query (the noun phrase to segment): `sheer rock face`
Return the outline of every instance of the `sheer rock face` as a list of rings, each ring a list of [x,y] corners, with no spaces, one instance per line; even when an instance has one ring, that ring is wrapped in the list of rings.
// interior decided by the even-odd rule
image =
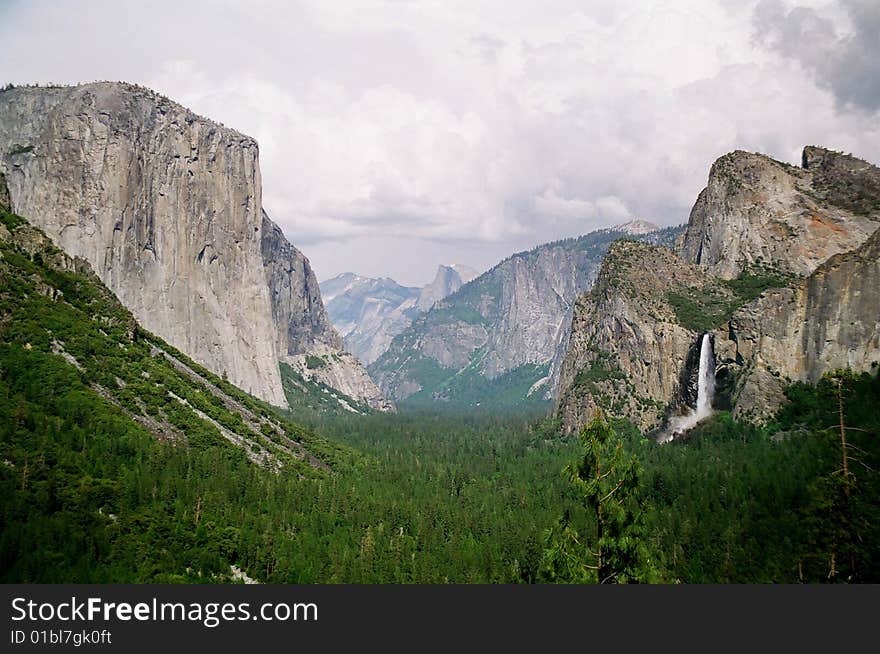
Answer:
[[[263,211],[261,249],[265,273],[270,295],[273,321],[277,328],[278,353],[280,357],[308,353],[319,347],[336,351],[343,350],[341,338],[332,327],[323,304],[318,283],[307,258],[286,240],[281,229],[270,220],[267,214]]]
[[[0,210],[11,210],[11,200],[9,196],[9,192],[6,183],[5,177],[1,171],[0,174]]]
[[[399,400],[427,388],[431,378],[423,372],[427,363],[443,369],[443,378],[455,380],[474,371],[484,380],[493,380],[528,366],[531,378],[522,394],[550,398],[553,393],[561,359],[561,349],[567,338],[575,298],[594,283],[601,259],[610,243],[630,234],[622,229],[597,231],[579,238],[545,244],[530,251],[515,254],[437,303],[394,340],[386,353],[370,366],[370,371],[386,394]],[[651,230],[642,222],[637,238],[653,241],[671,240],[676,230]],[[431,391],[441,396],[445,389],[430,387]]]
[[[769,291],[734,314],[727,328],[715,335],[716,355],[719,365],[730,366],[736,374],[736,386],[734,390],[734,416],[752,420],[768,419],[783,400],[784,387],[794,381],[815,383],[828,371],[848,368],[858,372],[875,370],[880,362],[880,231],[876,231],[861,247],[850,252],[833,256],[821,265],[809,276],[793,287]]]
[[[806,275],[834,254],[850,251],[865,241],[880,225],[880,170],[857,158],[814,147],[804,149],[803,169],[775,161],[763,155],[737,151],[719,158],[712,166],[707,186],[700,194],[692,210],[680,253],[685,260],[702,266],[715,275],[729,280],[754,267],[770,267],[799,275]]]
[[[595,289],[580,297],[575,307],[570,338],[562,368],[557,409],[567,430],[575,430],[588,421],[596,407],[629,419],[646,431],[661,426],[667,416],[693,402],[694,351],[701,334],[684,326],[670,301],[671,293],[686,288],[716,304],[731,306],[731,313],[711,330],[721,389],[716,399],[727,402],[737,418],[760,421],[772,415],[784,401],[784,388],[793,381],[815,382],[826,372],[845,367],[857,372],[874,370],[880,361],[880,187],[877,168],[855,159],[810,146],[805,149],[803,172],[759,155],[736,153],[723,157],[713,166],[709,187],[700,194],[678,251],[684,260],[669,251],[631,243],[615,244],[604,261]],[[754,274],[771,270],[795,275],[786,286],[768,289],[747,303],[727,281],[747,272]]]
[[[689,353],[700,334],[680,326],[666,296],[667,289],[678,284],[699,288],[716,284],[700,267],[683,262],[668,248],[628,241],[613,243],[604,260],[594,287],[578,299],[574,309],[569,344],[561,367],[557,408],[567,430],[576,429],[590,420],[596,408],[601,407],[618,416],[626,416],[643,431],[660,427],[667,411],[682,393],[682,375]]]
[[[262,209],[258,148],[255,140],[205,119],[144,88],[118,83],[96,83],[65,88],[17,88],[0,92],[0,166],[5,172],[14,210],[29,217],[69,254],[87,259],[101,279],[146,327],[219,375],[225,373],[234,384],[275,405],[286,405],[278,367],[279,353],[292,342],[317,342],[322,323],[317,284],[301,289],[296,286],[312,276],[306,260],[288,243],[290,279],[285,282],[277,259],[263,266],[264,231],[271,226]],[[284,285],[291,290],[287,304],[275,291]],[[290,338],[302,326],[308,331],[300,338]],[[331,328],[323,340],[333,342]],[[289,318],[295,327],[277,322]]]

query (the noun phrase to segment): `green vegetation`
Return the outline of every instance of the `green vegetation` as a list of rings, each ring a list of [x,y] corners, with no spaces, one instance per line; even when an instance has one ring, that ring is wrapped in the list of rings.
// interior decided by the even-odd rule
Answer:
[[[456,303],[448,306],[442,305],[429,312],[427,324],[432,325],[460,321],[470,325],[487,324],[487,321],[479,311],[466,304],[460,304]]]
[[[767,271],[758,272],[743,272],[739,277],[729,280],[722,280],[723,284],[732,290],[743,304],[747,303],[760,296],[764,291],[774,288],[780,288],[790,285],[794,280],[794,276],[777,271]]]
[[[727,321],[741,304],[738,299],[716,287],[709,286],[704,288],[681,287],[667,292],[667,298],[676,316],[677,322],[686,328],[700,333],[712,330]]]
[[[315,416],[314,428],[362,455],[336,467],[336,475],[311,478],[272,473],[248,462],[238,450],[218,444],[182,447],[155,439],[78,382],[79,373],[57,356],[18,348],[13,352],[2,350],[0,495],[3,508],[0,560],[3,581],[209,581],[222,579],[233,562],[264,582],[531,582],[547,580],[544,533],[564,515],[579,535],[596,535],[595,515],[584,506],[584,497],[561,472],[569,461],[583,461],[584,447],[573,438],[560,438],[557,424],[524,416],[415,411],[399,415]],[[827,581],[830,546],[849,524],[862,525],[856,581],[880,581],[878,476],[855,463],[852,510],[844,523],[832,510],[822,485],[839,467],[839,447],[832,429],[838,422],[830,386],[818,387],[794,387],[791,404],[767,431],[736,424],[724,413],[702,426],[689,442],[657,447],[624,423],[613,424],[625,447],[610,452],[625,462],[635,455],[641,470],[637,489],[629,494],[630,512],[642,511],[639,543],[651,565],[634,576],[657,581],[710,582]],[[874,408],[880,398],[878,379],[865,376],[848,380],[844,398],[847,426],[866,430],[852,432],[852,445],[865,465],[878,469],[880,424]],[[562,570],[553,579],[568,580]]]
[[[324,418],[319,430],[363,452],[363,459],[324,481],[268,473],[240,458],[230,462],[217,449],[176,448],[110,419],[75,430],[72,420],[113,411],[75,396],[68,401],[81,410],[15,400],[4,387],[3,424],[25,431],[27,452],[2,454],[14,466],[4,465],[1,478],[5,526],[0,542],[4,580],[133,581],[206,581],[222,575],[234,561],[262,580],[281,582],[525,582],[541,580],[542,532],[567,512],[580,533],[593,534],[596,525],[559,471],[578,456],[578,443],[558,437],[554,424],[529,427],[525,418],[420,413]],[[825,581],[824,554],[810,537],[827,529],[820,517],[813,528],[804,518],[813,503],[812,488],[834,470],[836,448],[818,430],[835,420],[834,412],[813,414],[827,404],[816,391],[798,388],[797,405],[773,428],[790,434],[780,441],[719,416],[689,443],[660,447],[617,425],[642,468],[639,498],[645,509],[642,544],[649,549],[660,579],[670,581],[798,581],[800,566],[807,581]],[[847,400],[848,412],[864,402],[869,389],[878,400],[877,380],[859,379]],[[877,535],[868,533],[864,579],[878,579]],[[877,480],[861,475],[862,510],[877,509]],[[62,416],[76,416],[48,435],[35,421],[60,421]],[[875,416],[872,431],[854,442],[860,447],[878,435]],[[51,371],[33,367],[35,377],[45,380]],[[57,376],[55,384],[65,389],[72,379]],[[876,443],[865,463],[876,465]],[[869,513],[861,523],[879,524]]]
[[[813,172],[812,189],[806,192],[819,204],[830,204],[859,215],[865,216],[880,213],[880,175],[875,167],[865,161],[841,152],[833,152],[831,156],[825,157],[819,166],[810,167]]]
[[[562,435],[558,423],[540,418],[547,408],[536,403],[532,413],[504,415],[480,409],[434,412],[413,410],[396,415],[308,412],[308,428],[250,397],[143,330],[95,278],[49,245],[37,230],[4,215],[15,231],[0,246],[0,582],[212,582],[229,580],[232,564],[262,581],[295,583],[498,582],[637,580],[677,582],[880,582],[880,382],[876,375],[842,375],[789,389],[790,402],[766,429],[741,425],[722,412],[693,431],[689,440],[660,447],[623,422],[591,425],[582,441]],[[543,536],[556,524],[586,545],[576,552],[584,566],[559,566],[553,551],[573,553],[571,540],[559,548]],[[611,474],[598,480],[589,473],[597,461]],[[289,389],[307,407],[314,397]],[[524,380],[546,370],[524,371]]]
[[[34,145],[28,145],[26,146],[18,144],[14,144],[9,154],[13,156],[32,152],[34,149]]]
[[[8,230],[12,231],[21,225],[26,224],[26,221],[20,217],[7,211],[0,209],[0,224],[4,225]]]
[[[327,367],[327,361],[323,357],[312,355],[306,355],[305,362],[307,368],[311,370],[320,369]]]
[[[625,451],[622,440],[617,436],[601,414],[597,415],[579,434],[584,456],[576,463],[567,466],[565,472],[578,494],[594,528],[591,533],[580,533],[571,523],[568,511],[563,517],[557,530],[550,530],[545,537],[546,547],[543,560],[543,568],[550,580],[580,583],[626,583],[650,579],[645,566],[644,547],[641,541],[641,510],[637,502],[639,465],[635,457]]]
[[[625,379],[625,375],[616,362],[612,354],[599,350],[594,350],[594,358],[590,365],[578,371],[573,383],[574,387],[584,387],[588,389],[590,393],[594,395],[599,392],[595,383],[605,381]]]
[[[409,372],[421,385],[423,389],[404,400],[400,405],[406,409],[435,407],[456,410],[486,406],[496,410],[513,410],[529,412],[536,407],[547,406],[548,402],[544,397],[547,390],[546,384],[533,389],[534,385],[549,375],[549,365],[526,364],[490,380],[478,371],[483,352],[477,350],[472,358],[471,365],[460,370],[444,368],[432,359],[422,358],[410,363]]]
[[[745,272],[737,278],[730,280],[719,280],[717,284],[696,288],[683,286],[667,292],[667,298],[675,314],[679,324],[693,331],[702,333],[719,327],[728,321],[736,310],[755,299],[767,290],[786,286],[792,283],[794,277],[779,272],[767,271]]]
[[[4,509],[0,551],[4,578],[55,581],[70,579],[113,580],[119,578],[169,580],[222,579],[230,570],[224,542],[230,532],[219,529],[208,507],[242,488],[242,479],[271,475],[263,466],[296,479],[327,478],[329,467],[346,464],[351,452],[277,416],[272,409],[200,367],[142,328],[86,268],[67,258],[22,219],[0,211],[10,234],[0,241],[0,479]],[[216,476],[229,486],[206,488],[196,480]],[[179,492],[192,496],[181,504]]]
[[[299,422],[312,420],[318,415],[327,413],[340,415],[349,412],[370,413],[371,409],[365,404],[356,400],[325,384],[305,378],[287,363],[281,362],[280,369],[283,387],[290,409],[286,414],[294,421]]]

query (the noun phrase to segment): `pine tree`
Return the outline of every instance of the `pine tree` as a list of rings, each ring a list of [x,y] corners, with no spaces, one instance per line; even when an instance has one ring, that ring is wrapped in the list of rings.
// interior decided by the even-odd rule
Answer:
[[[875,470],[852,452],[863,453],[861,449],[848,442],[847,431],[856,428],[846,426],[845,398],[855,380],[850,370],[839,370],[825,375],[826,390],[832,390],[833,406],[836,410],[836,424],[823,431],[835,441],[838,452],[839,467],[813,483],[810,502],[805,515],[809,538],[807,558],[817,564],[811,579],[832,582],[857,582],[869,578],[871,538],[867,536],[872,529],[871,502],[864,495],[865,480],[860,480],[855,472],[859,464],[867,474],[876,474]]]
[[[579,435],[584,457],[566,467],[565,472],[593,523],[591,533],[575,528],[568,511],[562,518],[558,526],[546,533],[543,570],[550,581],[580,583],[623,583],[640,581],[646,572],[642,569],[638,535],[639,529],[639,514],[635,498],[638,488],[639,465],[636,459],[625,451],[622,442],[599,411]]]

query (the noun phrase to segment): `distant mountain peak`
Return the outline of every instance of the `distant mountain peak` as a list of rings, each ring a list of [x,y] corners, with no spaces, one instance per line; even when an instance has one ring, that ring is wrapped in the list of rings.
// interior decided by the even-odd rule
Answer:
[[[417,305],[420,311],[427,311],[437,302],[458,290],[461,286],[477,276],[477,272],[466,266],[458,264],[445,265],[441,264],[438,268],[433,281],[422,289]]]
[[[635,219],[610,228],[613,231],[622,232],[631,235],[642,235],[651,233],[659,230],[660,227],[648,221],[639,219]]]
[[[478,271],[468,266],[460,264],[448,264],[446,267],[450,268],[458,274],[463,284],[468,282],[475,278],[479,275]]]

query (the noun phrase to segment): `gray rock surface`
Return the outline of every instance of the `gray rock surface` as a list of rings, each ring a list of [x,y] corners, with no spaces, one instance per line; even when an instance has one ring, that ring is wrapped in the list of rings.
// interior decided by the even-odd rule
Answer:
[[[329,317],[344,341],[346,348],[367,366],[385,352],[395,336],[405,329],[420,312],[416,305],[420,294],[420,288],[403,286],[389,278],[374,279],[349,273],[345,273],[321,283],[321,289]]]
[[[521,394],[551,396],[554,386],[554,361],[559,357],[571,323],[571,312],[576,296],[592,285],[602,257],[612,241],[627,236],[630,232],[614,229],[595,232],[579,238],[551,243],[513,255],[435,305],[395,339],[386,353],[370,366],[370,372],[385,393],[396,399],[403,399],[418,392],[429,392],[441,400],[448,395],[448,385],[473,383],[469,375],[476,373],[480,380],[492,381],[528,366],[531,377]],[[646,231],[637,238],[671,241],[676,232],[672,230]],[[443,380],[444,388],[437,384],[438,377]]]
[[[762,422],[784,403],[784,388],[793,381],[816,382],[824,373],[845,367],[857,372],[875,370],[880,363],[880,191],[880,170],[865,162],[820,148],[806,147],[803,171],[762,156],[738,152],[723,156],[713,165],[708,188],[697,198],[686,233],[676,246],[683,259],[666,250],[633,243],[616,243],[606,257],[595,288],[578,299],[560,376],[558,410],[566,430],[578,429],[598,406],[647,430],[659,428],[667,418],[695,401],[693,385],[699,329],[713,310],[720,319],[710,328],[721,389],[716,398],[729,403],[736,418]],[[753,295],[744,296],[742,289],[756,279],[766,280]]]
[[[834,254],[850,251],[865,241],[880,225],[880,171],[866,162],[821,148],[807,147],[804,151],[804,168],[798,168],[774,160],[764,155],[738,151],[722,156],[712,165],[707,186],[700,194],[693,208],[680,253],[685,260],[701,265],[714,275],[729,279],[737,277],[744,270],[769,267],[805,276]]]
[[[629,241],[618,241],[612,245],[604,260],[595,286],[587,293],[580,296],[574,310],[569,343],[560,373],[557,407],[565,428],[570,431],[578,428],[590,420],[596,408],[603,408],[612,415],[626,417],[644,431],[659,428],[682,391],[682,374],[690,351],[699,337],[698,333],[680,325],[667,297],[667,290],[679,285],[702,289],[716,283],[700,266],[685,263],[668,248]]]
[[[719,364],[729,366],[735,374],[734,416],[759,421],[770,417],[782,402],[784,388],[793,381],[816,383],[825,372],[848,368],[856,372],[876,371],[880,361],[880,231],[876,231],[865,243],[851,252],[835,255],[822,264],[808,277],[792,287],[769,291],[734,314],[728,327],[715,335],[716,353]]]
[[[428,311],[434,304],[455,292],[464,284],[478,276],[477,271],[462,265],[454,264],[452,265],[439,265],[433,281],[421,289],[416,305],[419,311]]]
[[[16,88],[0,92],[0,167],[6,176],[13,208],[30,219],[68,253],[89,260],[98,275],[147,328],[217,374],[226,374],[234,384],[275,405],[286,405],[277,362],[285,352],[316,346],[341,345],[323,313],[317,286],[304,257],[284,240],[262,211],[258,146],[253,139],[196,115],[181,106],[145,88],[121,83],[95,83],[72,87]],[[263,252],[268,249],[270,258],[264,266]]]

